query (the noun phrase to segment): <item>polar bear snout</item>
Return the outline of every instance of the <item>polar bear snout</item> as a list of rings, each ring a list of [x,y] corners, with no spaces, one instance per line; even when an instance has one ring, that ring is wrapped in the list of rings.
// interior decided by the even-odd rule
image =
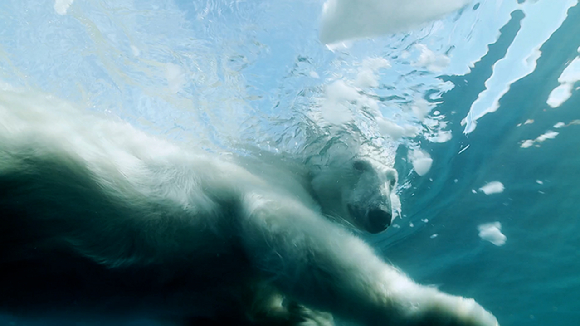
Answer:
[[[390,225],[392,221],[392,214],[390,210],[381,208],[364,208],[358,205],[348,204],[347,206],[349,213],[359,225],[361,227],[368,232],[372,234],[376,234],[381,232],[387,229]]]
[[[385,210],[379,209],[371,209],[367,214],[367,220],[368,226],[367,228],[368,232],[374,234],[379,233],[387,229],[390,225],[392,220],[392,216],[391,212]]]

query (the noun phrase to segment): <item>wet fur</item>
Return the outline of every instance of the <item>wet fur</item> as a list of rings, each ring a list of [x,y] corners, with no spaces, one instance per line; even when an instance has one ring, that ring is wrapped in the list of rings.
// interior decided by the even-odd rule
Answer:
[[[321,311],[364,325],[497,325],[496,319],[471,300],[451,296],[413,282],[402,273],[382,260],[361,240],[322,216],[322,203],[304,183],[317,175],[309,172],[295,177],[295,171],[271,175],[259,172],[253,163],[248,171],[241,160],[189,151],[143,134],[126,124],[83,114],[56,99],[9,92],[0,92],[0,246],[0,311],[23,316],[49,316],[83,320],[101,316],[116,318],[147,317],[179,325],[223,324],[250,325],[332,325],[332,316]]]

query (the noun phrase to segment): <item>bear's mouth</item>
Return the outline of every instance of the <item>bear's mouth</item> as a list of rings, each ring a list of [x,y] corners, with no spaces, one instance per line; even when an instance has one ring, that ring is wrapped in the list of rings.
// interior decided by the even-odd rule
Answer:
[[[348,212],[351,217],[353,223],[358,227],[372,234],[376,234],[382,232],[387,229],[390,225],[392,220],[392,216],[391,212],[380,208],[363,209],[362,207],[355,205],[347,204],[347,208]]]
[[[381,209],[372,209],[368,211],[366,220],[368,224],[367,230],[373,234],[379,233],[385,230],[390,226],[392,219],[392,214],[388,211]]]

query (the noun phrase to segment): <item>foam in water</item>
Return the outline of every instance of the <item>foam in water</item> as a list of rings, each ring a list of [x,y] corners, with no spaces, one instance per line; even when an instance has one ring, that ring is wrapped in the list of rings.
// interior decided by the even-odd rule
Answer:
[[[348,102],[357,101],[360,97],[354,88],[347,85],[342,81],[339,80],[327,86],[326,91],[326,98],[321,108],[322,118],[328,122],[335,125],[343,124],[353,119],[353,117],[348,107]]]
[[[403,137],[412,137],[416,136],[419,132],[419,128],[411,125],[407,125],[401,126],[397,124],[391,120],[383,117],[377,117],[376,119],[379,131],[383,136],[390,136],[393,140],[397,140]]]
[[[364,60],[355,80],[354,85],[361,88],[367,88],[371,87],[374,88],[379,86],[377,72],[381,69],[390,68],[391,66],[388,60],[381,58],[370,58]]]
[[[419,121],[423,122],[426,116],[428,115],[432,108],[432,105],[424,99],[422,98],[417,98],[414,103],[415,104],[411,107],[413,112],[416,116]]]
[[[450,59],[447,55],[443,54],[439,54],[434,52],[428,48],[426,44],[418,44],[414,47],[419,50],[420,54],[417,62],[414,63],[415,66],[423,67],[432,72],[442,72],[450,63]]]

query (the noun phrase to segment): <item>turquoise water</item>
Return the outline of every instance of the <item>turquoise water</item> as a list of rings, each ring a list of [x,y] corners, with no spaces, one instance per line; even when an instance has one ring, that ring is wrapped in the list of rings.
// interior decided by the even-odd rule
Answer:
[[[52,2],[7,0],[0,3],[0,85],[50,93],[88,109],[118,116],[149,132],[187,143],[200,143],[209,150],[232,149],[235,139],[251,140],[265,147],[297,153],[310,124],[317,121],[308,114],[324,106],[326,86],[338,81],[353,85],[367,58],[384,58],[392,67],[374,71],[379,81],[378,87],[358,88],[359,96],[354,102],[372,99],[383,117],[402,126],[413,126],[423,131],[395,141],[363,116],[354,115],[369,137],[382,138],[396,151],[396,166],[400,176],[401,216],[386,233],[367,238],[388,259],[421,283],[435,285],[445,292],[472,297],[495,314],[502,325],[580,325],[580,228],[577,220],[580,216],[580,137],[578,83],[571,79],[571,97],[554,108],[547,103],[553,90],[561,84],[563,72],[580,53],[580,5],[575,1],[480,1],[443,20],[411,32],[356,42],[331,50],[317,41],[317,23],[323,1],[158,1],[74,1],[64,15],[57,14]],[[477,235],[479,225],[500,222],[506,243],[498,246]],[[430,170],[421,176],[414,172],[409,152],[419,148],[434,160]],[[421,63],[419,43],[427,46],[434,54],[448,57],[432,67]],[[0,316],[0,325],[46,325],[47,321],[31,321]],[[487,195],[478,190],[491,180],[503,183],[504,192]],[[412,107],[423,100],[431,108],[423,121]],[[443,130],[453,136],[445,142],[428,141]],[[548,131],[559,132],[555,138],[537,139]],[[148,325],[145,320],[131,324]],[[534,140],[529,148],[525,140]]]
[[[542,55],[534,72],[512,84],[510,91],[501,98],[499,112],[481,119],[475,132],[432,147],[434,163],[431,173],[433,181],[413,180],[412,185],[417,188],[411,197],[402,199],[412,206],[412,219],[428,218],[434,221],[394,243],[387,244],[384,251],[389,258],[418,279],[428,283],[441,284],[441,289],[459,293],[466,290],[495,313],[502,325],[579,325],[580,314],[578,249],[580,245],[577,219],[580,215],[578,179],[580,175],[579,128],[566,128],[553,141],[544,143],[539,148],[521,148],[519,142],[524,139],[534,138],[560,121],[572,121],[578,118],[580,98],[574,95],[556,110],[546,105],[546,99],[567,63],[575,57],[580,40],[580,11],[578,6],[569,11],[569,17],[541,48]],[[484,88],[484,82],[489,76],[493,64],[503,57],[512,40],[520,18],[514,15],[498,39],[468,75],[447,77],[457,86],[444,95],[444,104],[438,108],[443,112],[466,108]],[[507,240],[505,246],[495,247],[476,238],[476,224],[490,221],[501,221]],[[470,192],[489,180],[501,180],[507,188],[503,193],[486,197]],[[454,125],[459,130],[459,118],[466,114],[458,112]],[[534,124],[515,127],[528,119],[534,119]],[[440,235],[434,239],[428,237],[435,233]],[[458,154],[466,145],[470,148]]]

